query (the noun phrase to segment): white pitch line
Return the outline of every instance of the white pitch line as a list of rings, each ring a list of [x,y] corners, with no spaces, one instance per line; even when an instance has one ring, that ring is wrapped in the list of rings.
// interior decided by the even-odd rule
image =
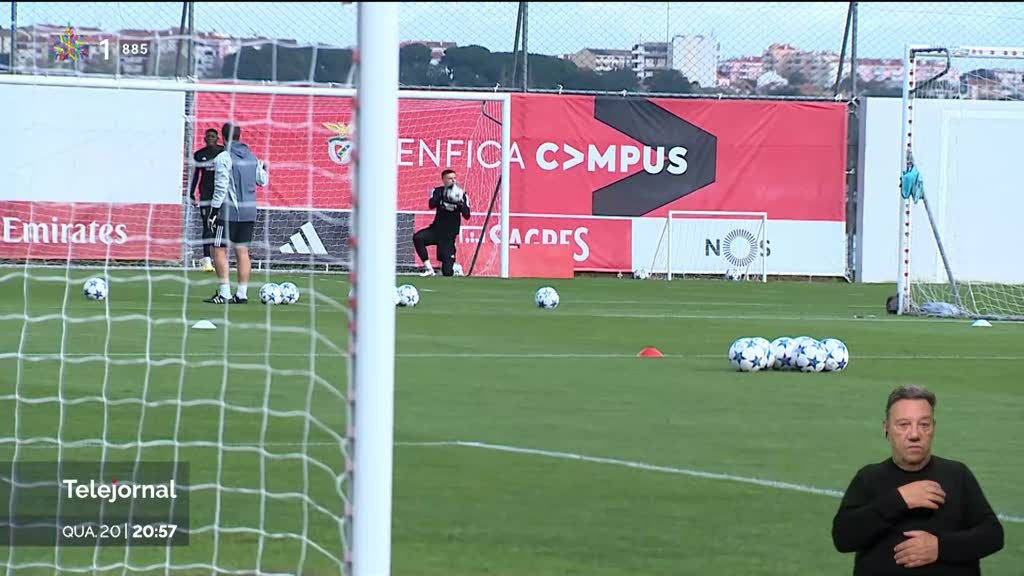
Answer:
[[[542,450],[472,441],[442,441],[438,442],[395,442],[399,446],[432,447],[467,447],[548,457],[553,458],[614,465],[643,470],[676,474],[715,480],[720,480],[750,484],[766,487],[840,498],[844,495],[843,491],[815,487],[803,484],[786,482],[685,468],[681,468],[649,464],[643,462],[590,456],[567,452]],[[999,513],[998,516],[1002,521],[1014,523],[1024,523],[1024,516]]]
[[[814,487],[809,485],[684,468],[656,465],[635,461],[589,456],[574,453],[526,448],[472,441],[436,441],[432,442],[414,441],[396,441],[395,446],[422,447],[468,447],[604,464],[608,464],[643,470],[690,476],[714,480],[722,480],[838,498],[843,497],[843,492],[838,490]],[[260,443],[223,443],[227,447],[342,447],[342,442],[259,442]],[[998,513],[1000,520],[1007,522],[1024,524],[1024,516]],[[56,449],[56,445],[27,443],[22,445],[21,449],[34,449],[49,450]],[[87,446],[103,446],[103,441],[79,443]],[[1,448],[12,442],[0,442]],[[188,447],[189,442],[182,442],[183,446]]]
[[[577,353],[573,352],[559,353],[526,352],[520,353],[465,353],[436,351],[438,352],[418,352],[396,353],[396,357],[401,358],[534,359],[615,359],[636,358],[636,353]],[[138,351],[140,352],[80,353],[24,353],[12,352],[0,353],[0,360],[21,358],[27,360],[58,360],[62,357],[70,359],[91,357],[99,361],[105,357],[114,358],[135,358],[152,360],[162,358],[182,358],[181,351],[166,352]],[[978,361],[1024,361],[1024,356],[932,355],[911,355],[855,355],[853,360],[877,360]],[[228,354],[212,352],[190,352],[185,353],[184,358],[208,357],[213,358],[242,358],[281,357],[309,358],[309,353],[269,352],[232,352]],[[665,353],[663,358],[682,360],[724,359],[728,356],[724,354],[677,354]],[[340,359],[348,355],[337,355]]]

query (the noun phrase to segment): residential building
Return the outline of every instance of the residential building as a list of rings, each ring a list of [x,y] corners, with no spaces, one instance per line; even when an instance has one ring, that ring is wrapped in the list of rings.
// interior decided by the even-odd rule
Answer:
[[[713,38],[697,35],[693,36],[677,35],[672,38],[670,54],[670,67],[678,71],[692,83],[696,83],[703,87],[714,87],[717,83],[717,69],[720,50],[720,43]]]

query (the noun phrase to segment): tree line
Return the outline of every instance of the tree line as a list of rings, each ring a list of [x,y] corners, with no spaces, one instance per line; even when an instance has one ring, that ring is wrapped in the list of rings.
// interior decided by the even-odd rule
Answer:
[[[498,85],[504,88],[522,86],[514,73],[521,65],[516,54],[505,52],[492,52],[481,46],[450,47],[437,63],[433,62],[430,48],[422,44],[408,44],[399,49],[399,81],[403,86],[433,87],[492,88]],[[266,44],[246,47],[226,57],[221,70],[222,77],[256,81],[349,83],[352,64],[352,52],[348,49]],[[692,85],[678,70],[659,70],[642,84],[632,70],[624,69],[602,72],[579,67],[571,61],[541,54],[530,54],[527,67],[530,89],[612,91],[686,93],[699,91],[699,87]]]

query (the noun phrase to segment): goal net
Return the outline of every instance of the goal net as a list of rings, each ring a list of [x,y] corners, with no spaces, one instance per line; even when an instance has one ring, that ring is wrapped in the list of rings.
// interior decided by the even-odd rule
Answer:
[[[8,175],[8,195],[2,203],[6,265],[0,269],[0,374],[0,518],[0,563],[11,573],[203,572],[259,574],[309,572],[342,574],[349,549],[350,471],[346,288],[338,277],[316,274],[313,268],[278,271],[254,266],[247,289],[240,287],[233,250],[228,295],[248,298],[246,305],[205,303],[220,289],[216,274],[183,264],[183,254],[203,241],[183,224],[192,215],[182,197],[192,155],[206,127],[185,114],[188,84],[171,81],[70,78],[14,75],[0,78],[0,96],[24,146],[3,150],[0,171]],[[263,138],[287,127],[263,125],[242,117],[240,140],[269,165],[271,184],[281,171]],[[175,482],[178,499],[123,497],[115,502],[95,498],[119,486],[168,485]],[[295,283],[300,298],[293,304],[261,305],[262,286]],[[221,86],[221,96],[238,110],[252,95],[229,92],[247,87]],[[265,94],[301,98],[297,89],[258,87]],[[61,490],[69,479],[88,489],[85,496]],[[253,254],[265,247],[267,236],[254,235]]]
[[[1016,165],[1017,150],[1024,146],[1024,48],[908,46],[905,52],[901,162],[898,292],[900,313],[999,319],[1024,319],[1024,261],[1018,249],[1020,224],[1014,207],[1020,202],[1012,178],[1007,177],[1003,168]]]
[[[668,280],[688,276],[711,276],[735,280],[748,279],[766,281],[768,272],[767,261],[767,212],[693,211],[673,210],[668,212],[660,229],[655,250],[646,262],[640,260],[640,267],[646,266],[646,272],[665,276]]]
[[[508,95],[402,93],[395,134],[415,140],[396,147],[385,122],[361,121],[383,134],[351,133],[364,110],[375,108],[378,98],[348,88],[15,74],[0,76],[0,98],[13,133],[0,153],[0,171],[7,178],[0,202],[0,259],[0,447],[0,565],[9,573],[347,574],[359,551],[359,515],[365,513],[362,560],[388,561],[379,533],[390,505],[390,470],[378,462],[390,448],[387,346],[394,334],[382,305],[393,313],[394,264],[412,265],[409,241],[444,166],[454,162],[482,227],[489,207],[492,227],[502,221],[508,150]],[[240,139],[268,168],[269,182],[258,189],[258,215],[250,248],[253,267],[246,291],[238,284],[236,255],[230,250],[229,296],[247,297],[247,304],[206,303],[220,288],[216,274],[200,267],[205,242],[189,189],[206,132],[231,119],[241,127]],[[263,287],[295,283],[298,301],[261,305]],[[476,269],[501,275],[501,250],[480,251]],[[357,272],[350,278],[322,273],[326,266]],[[392,11],[383,4],[368,4],[361,12]],[[387,69],[387,46],[375,62]],[[378,481],[357,478],[372,468]]]

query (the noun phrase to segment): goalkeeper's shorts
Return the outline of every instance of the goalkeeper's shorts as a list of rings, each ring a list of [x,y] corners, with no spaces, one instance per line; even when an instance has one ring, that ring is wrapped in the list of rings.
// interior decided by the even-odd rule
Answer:
[[[219,221],[214,234],[213,245],[219,247],[226,247],[232,245],[242,245],[246,246],[252,242],[254,227],[255,222]]]

